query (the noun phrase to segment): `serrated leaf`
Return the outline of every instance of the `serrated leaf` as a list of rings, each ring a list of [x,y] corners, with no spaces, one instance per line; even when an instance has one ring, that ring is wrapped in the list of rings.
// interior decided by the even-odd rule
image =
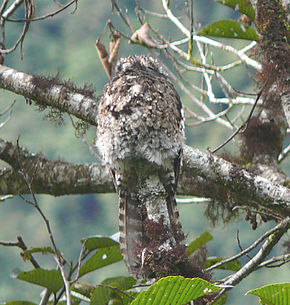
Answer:
[[[288,305],[290,302],[290,283],[283,283],[279,284],[272,284],[248,291],[246,294],[252,294],[258,296],[260,299],[261,304],[282,305]]]
[[[0,304],[7,305],[35,305],[37,304],[26,301],[8,301],[10,302],[2,303]]]
[[[59,270],[49,270],[38,268],[31,271],[25,272],[24,271],[19,273],[16,277],[17,279],[21,280],[37,285],[47,288],[53,292],[55,293],[63,287],[63,280],[61,274]]]
[[[258,40],[258,36],[256,32],[253,28],[246,28],[238,23],[232,20],[220,20],[202,29],[198,34],[208,36],[220,37],[227,38],[238,39],[253,40],[257,41]]]
[[[242,264],[237,259],[230,262],[226,263],[216,269],[229,270],[234,271],[238,271],[242,266]],[[207,259],[206,263],[205,264],[205,268],[208,268],[217,263],[225,259],[220,257],[219,258],[215,258]]]
[[[253,21],[255,20],[255,12],[249,0],[216,0],[220,3],[232,8],[234,10],[246,15]]]
[[[81,240],[81,242],[85,244],[86,248],[90,251],[101,248],[104,248],[114,246],[119,246],[119,243],[112,239],[108,237],[102,236],[93,236]]]
[[[146,291],[140,293],[137,297],[130,305],[182,305],[187,303],[200,297],[221,289],[221,287],[212,284],[202,279],[198,278],[185,278],[181,276],[171,276],[160,279]]]
[[[189,256],[190,255],[195,251],[200,248],[200,247],[208,242],[213,239],[213,236],[208,232],[204,232],[196,239],[192,242],[191,242],[187,248],[187,252]]]
[[[118,246],[114,246],[105,248],[101,248],[89,259],[83,264],[80,270],[80,276],[100,268],[114,263],[123,259],[120,251],[119,244]]]

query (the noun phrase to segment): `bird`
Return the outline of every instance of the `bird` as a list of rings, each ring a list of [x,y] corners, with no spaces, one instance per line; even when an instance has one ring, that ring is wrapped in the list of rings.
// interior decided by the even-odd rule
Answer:
[[[184,235],[180,221],[175,195],[180,172],[185,135],[184,115],[181,100],[172,82],[161,64],[155,58],[145,55],[133,55],[120,58],[116,64],[110,81],[105,87],[98,106],[97,129],[96,145],[104,162],[110,171],[119,200],[119,213],[120,249],[130,274],[139,279],[153,278],[161,275],[172,274],[176,265],[185,258],[186,254],[184,242]]]

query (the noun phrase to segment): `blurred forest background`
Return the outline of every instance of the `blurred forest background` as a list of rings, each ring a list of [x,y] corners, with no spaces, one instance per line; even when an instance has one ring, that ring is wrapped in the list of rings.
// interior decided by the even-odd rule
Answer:
[[[94,86],[97,95],[101,94],[104,85],[108,80],[96,53],[95,40],[99,36],[106,42],[110,41],[109,30],[105,28],[108,18],[122,30],[125,30],[117,14],[112,13],[111,1],[99,0],[79,1],[77,10],[72,14],[73,7],[47,20],[32,23],[24,44],[24,59],[20,60],[20,55],[17,51],[5,57],[5,65],[31,74],[52,75],[59,73],[61,79],[65,80],[69,79],[81,86],[86,83]],[[50,196],[37,196],[41,207],[50,221],[57,245],[68,259],[77,260],[81,247],[80,239],[94,234],[110,236],[118,231],[118,203],[116,194],[88,194],[80,196],[65,196],[57,198]],[[75,136],[75,131],[68,116],[65,116],[65,124],[57,127],[50,121],[44,118],[45,112],[36,111],[35,107],[26,104],[23,98],[1,91],[0,98],[0,111],[16,100],[11,120],[0,131],[1,137],[16,144],[18,136],[21,145],[33,152],[43,152],[49,159],[62,159],[79,163],[97,161],[81,138]],[[251,226],[240,218],[226,225],[219,223],[213,227],[204,215],[205,205],[178,204],[184,229],[190,242],[203,232],[208,230],[215,238],[209,244],[209,256],[230,256],[239,251],[236,235],[238,230],[242,247],[246,247],[268,228],[267,224],[262,224],[256,231],[252,231]],[[49,238],[42,219],[34,208],[16,196],[0,205],[0,240],[15,241],[17,236],[22,236],[28,247],[39,247],[49,244]],[[18,248],[0,247],[0,302],[21,299],[38,300],[42,288],[13,279],[10,275],[14,268],[30,270],[31,266],[23,261]],[[245,304],[257,304],[255,297],[243,295],[247,290],[269,283],[289,281],[289,266],[285,265],[276,271],[265,269],[255,273],[230,292],[230,304],[240,305]],[[187,127],[187,144],[204,150],[208,147],[214,148],[225,140],[230,133],[213,122],[193,127]],[[220,19],[237,19],[241,15],[213,0],[195,0],[195,23],[204,26]],[[233,87],[244,92],[256,92],[254,75],[244,67],[236,69],[230,80]],[[125,265],[121,262],[114,265],[114,270],[109,266],[91,274],[90,279],[94,284],[109,276],[127,274]],[[132,45],[123,40],[120,52],[121,56],[127,56],[131,54],[148,54],[147,50],[139,46]],[[128,13],[134,26],[138,28],[139,24],[134,11],[135,0],[119,0],[119,5],[123,8],[128,8]],[[151,22],[162,33],[176,35],[177,28],[170,29],[170,23],[154,17]],[[38,16],[45,14],[57,8],[54,1],[37,0]],[[9,37],[11,45],[17,38],[22,27],[21,23],[9,23]],[[151,11],[163,12],[160,1],[148,0],[140,3]],[[174,9],[182,13],[185,9],[184,1],[172,1]],[[93,144],[96,129],[91,127],[86,136],[88,143]],[[38,261],[45,261],[45,268],[55,268],[55,263],[52,258],[49,266],[46,257],[40,257]],[[283,164],[283,169],[289,176],[290,162],[286,160]],[[247,44],[245,41],[235,41],[234,44],[238,49]],[[221,52],[222,59],[225,63],[229,61],[229,55]],[[226,148],[234,153],[238,146],[231,144]],[[183,92],[179,91],[183,103],[189,103]],[[223,97],[222,90],[219,97]]]

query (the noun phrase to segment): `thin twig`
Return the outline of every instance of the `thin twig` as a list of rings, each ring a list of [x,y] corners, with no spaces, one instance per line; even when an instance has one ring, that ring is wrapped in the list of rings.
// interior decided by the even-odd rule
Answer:
[[[206,271],[210,271],[219,267],[227,263],[237,259],[243,256],[251,251],[255,248],[263,241],[272,234],[274,233],[281,228],[281,223],[283,223],[283,221],[273,228],[265,233],[259,238],[250,246],[244,250],[237,254],[227,259],[221,261],[213,265],[206,269],[204,270]],[[284,221],[285,223],[287,220]]]
[[[17,8],[21,6],[24,0],[15,0],[10,6],[1,16],[2,17],[4,18],[2,19],[6,19],[14,13]]]
[[[64,282],[66,294],[66,297],[67,305],[71,305],[72,303],[70,289],[70,283],[67,279],[67,278],[64,267],[62,263],[56,255],[55,258],[55,259],[59,268]]]
[[[265,267],[270,268],[276,268],[280,267],[285,264],[289,262],[290,262],[290,253],[282,255],[273,257],[272,258],[265,261],[261,263],[258,267],[259,268]],[[281,263],[273,265],[273,263],[276,263],[279,262]]]
[[[278,159],[278,163],[280,163],[289,155],[290,151],[290,145],[287,146],[287,147],[283,149],[283,150],[279,156]]]
[[[232,53],[236,55],[244,62],[248,65],[253,66],[256,70],[260,71],[262,68],[261,64],[254,60],[248,57],[243,51],[244,50],[239,50],[239,51],[232,47],[233,46],[223,44],[207,37],[196,35],[192,35],[192,39],[198,42],[201,42],[212,46]],[[173,14],[169,6],[169,1],[167,0],[162,0],[163,7],[168,17],[179,29],[186,37],[190,37],[190,31],[184,27],[184,26]]]
[[[134,28],[132,26],[128,21],[126,17],[123,15],[122,11],[119,7],[116,1],[117,0],[111,0],[112,5],[112,9],[115,8],[116,8],[116,11],[117,9],[119,15],[123,21],[129,28],[132,32],[133,33],[135,32]]]
[[[27,249],[27,247],[24,242],[22,238],[23,237],[18,236],[17,238],[17,242],[8,242],[0,241],[0,245],[5,246],[14,246],[18,247],[24,251],[28,250]],[[34,268],[40,268],[40,266],[31,253],[28,258],[29,262],[30,261]]]
[[[52,244],[53,249],[55,253],[55,258],[58,266],[61,272],[62,277],[64,282],[66,292],[67,304],[67,305],[71,305],[70,284],[66,276],[63,263],[63,259],[61,255],[56,246],[56,244],[52,232],[49,221],[40,207],[34,192],[33,193],[32,184],[35,172],[36,174],[37,164],[35,165],[34,173],[30,180],[22,165],[21,158],[20,160],[20,155],[19,138],[17,142],[18,154],[20,168],[19,172],[21,173],[24,180],[29,190],[32,197],[32,201],[25,199],[26,202],[33,204],[41,216],[45,223],[47,231],[49,235],[50,240]]]
[[[13,107],[16,102],[14,99],[14,102],[10,105],[2,112],[0,113],[0,117],[1,116],[7,112],[8,110],[9,112],[9,113],[8,117],[4,121],[0,123],[0,128],[1,128],[11,119],[12,115]]]
[[[237,240],[238,246],[241,252],[243,252],[243,248],[242,248],[239,236],[239,230],[237,230],[236,238]],[[248,256],[248,253],[245,253],[245,254],[249,259],[253,259],[252,258],[249,254]]]
[[[77,5],[78,0],[71,0],[65,5],[59,9],[55,11],[42,16],[29,19],[30,18],[16,19],[11,19],[7,16],[4,14],[3,18],[10,22],[15,22],[20,23],[30,21],[28,22],[33,22],[37,21],[44,20],[50,17],[54,17],[56,15],[60,13],[69,7],[74,3]],[[73,12],[71,13],[74,13],[76,9],[76,7]],[[21,1],[17,1],[19,2],[23,2],[23,0]]]
[[[280,223],[275,227],[276,231],[271,234],[261,247],[255,256],[238,271],[220,282],[224,285],[227,285],[228,287],[222,289],[210,303],[212,304],[223,295],[226,291],[231,289],[240,282],[251,273],[257,269],[257,268],[264,260],[269,254],[273,248],[287,231],[290,227],[290,219],[288,216]]]
[[[253,113],[261,95],[265,86],[260,90],[260,91],[258,94],[254,104],[246,121],[230,136],[225,142],[220,145],[215,149],[212,151],[210,152],[215,153],[231,141],[240,131],[245,130],[247,129],[248,125]]]

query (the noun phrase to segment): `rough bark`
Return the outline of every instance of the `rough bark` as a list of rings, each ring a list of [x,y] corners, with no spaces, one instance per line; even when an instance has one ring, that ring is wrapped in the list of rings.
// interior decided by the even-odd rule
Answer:
[[[242,137],[243,140],[241,153],[245,163],[250,164],[250,170],[254,173],[272,181],[278,183],[285,183],[286,176],[280,169],[278,165],[278,157],[282,150],[283,146],[283,142],[289,125],[290,109],[289,103],[290,99],[289,82],[290,71],[289,64],[290,49],[289,44],[290,33],[288,29],[287,11],[287,7],[277,0],[250,0],[255,10],[256,16],[255,23],[260,36],[260,40],[257,49],[257,53],[262,66],[262,71],[257,77],[257,85],[262,88],[263,86],[262,96],[263,104],[259,108],[256,114],[249,123],[247,128]]]
[[[58,161],[50,161],[42,155],[32,153],[27,150],[0,139],[0,158],[11,166],[11,168],[2,168],[0,171],[0,194],[14,194],[16,195],[20,193],[25,194],[30,193],[21,173],[22,169],[33,181],[33,191],[37,194],[48,194],[56,196],[71,194],[102,193],[109,192],[113,192],[114,188],[107,170],[103,165],[95,163],[73,164],[68,162]]]
[[[28,100],[33,100],[39,107],[51,107],[75,116],[91,124],[96,126],[97,110],[98,99],[93,96],[92,91],[87,88],[77,88],[69,82],[60,82],[57,77],[47,78],[40,76],[31,75],[21,72],[15,70],[6,66],[0,65],[0,88],[7,90],[24,97]]]
[[[197,149],[186,146],[184,150],[184,159],[178,192],[178,194],[199,196],[233,202],[240,205],[259,205],[268,208],[272,207],[283,215],[289,214],[290,196],[290,190],[278,184],[273,183],[266,179],[259,176],[256,176],[235,164],[228,162],[209,153],[203,152]],[[2,169],[0,173],[0,195],[9,194],[30,193],[19,171],[22,167],[33,179],[33,184],[34,192],[40,194],[48,194],[56,196],[71,194],[100,193],[114,192],[114,188],[111,179],[107,170],[102,164],[96,163],[75,164],[61,161],[51,161],[47,159],[40,154],[35,154],[3,140],[0,140],[0,158],[4,161],[11,165],[12,168],[6,169]]]

